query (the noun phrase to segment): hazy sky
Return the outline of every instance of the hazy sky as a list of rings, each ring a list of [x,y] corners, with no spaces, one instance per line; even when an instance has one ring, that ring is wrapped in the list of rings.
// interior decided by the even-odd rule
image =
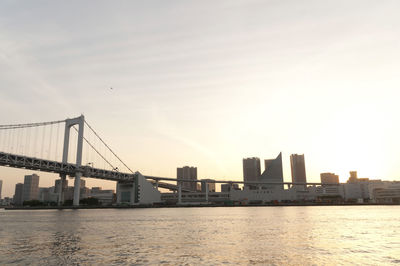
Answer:
[[[252,156],[268,159],[275,158],[282,150],[285,180],[291,181],[289,159],[291,153],[305,153],[307,181],[319,181],[319,173],[328,171],[338,173],[341,181],[347,181],[349,170],[358,170],[360,177],[400,180],[399,152],[400,148],[399,98],[400,78],[400,1],[266,1],[161,1],[0,1],[0,124],[58,120],[83,114],[101,135],[132,168],[145,174],[176,177],[176,167],[186,165],[197,166],[199,178],[242,180],[242,158]],[[0,177],[3,181],[3,196],[13,196],[15,183],[23,181],[23,175],[30,172],[0,167]],[[56,176],[40,173],[40,186],[51,186]],[[113,182],[90,180],[88,184],[114,188]]]

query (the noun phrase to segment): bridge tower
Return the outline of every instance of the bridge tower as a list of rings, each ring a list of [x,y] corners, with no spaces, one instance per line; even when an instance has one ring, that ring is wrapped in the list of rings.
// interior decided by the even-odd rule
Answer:
[[[65,122],[65,130],[64,137],[63,152],[62,163],[68,163],[68,154],[70,134],[70,129],[75,125],[79,125],[78,134],[77,146],[76,163],[76,168],[80,168],[82,161],[83,138],[84,128],[84,122],[85,120],[83,115],[79,116],[79,117],[71,119],[67,119]],[[73,206],[79,206],[80,190],[80,180],[82,173],[77,171],[75,175],[74,186],[74,191]],[[61,205],[63,201],[64,197],[63,185],[66,179],[66,174],[60,174],[61,180],[61,186],[59,198],[59,205]]]

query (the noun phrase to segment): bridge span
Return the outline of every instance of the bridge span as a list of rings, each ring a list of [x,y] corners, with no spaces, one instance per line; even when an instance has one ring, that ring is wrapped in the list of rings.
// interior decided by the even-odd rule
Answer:
[[[2,166],[46,172],[66,175],[72,177],[78,172],[82,173],[83,177],[100,179],[121,182],[135,182],[136,178],[138,178],[138,173],[123,173],[118,171],[114,171],[96,168],[89,166],[81,166],[77,167],[77,165],[70,163],[65,163],[54,161],[7,153],[0,152],[0,166]],[[178,186],[170,183],[160,182],[154,177],[149,177],[145,176],[151,183],[156,184],[158,187],[168,189],[174,191],[178,191]],[[183,189],[182,192],[190,192]]]

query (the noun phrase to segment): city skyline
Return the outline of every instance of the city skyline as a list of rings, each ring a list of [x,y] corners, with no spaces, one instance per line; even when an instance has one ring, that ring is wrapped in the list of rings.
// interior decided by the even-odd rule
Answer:
[[[267,166],[272,162],[279,160],[280,165],[282,162],[282,153],[281,151],[276,159],[263,159],[265,165],[263,171],[261,171],[261,160],[257,157],[242,158],[242,177],[230,179],[228,178],[211,178],[214,180],[221,181],[238,181],[242,180],[246,181],[244,176],[245,174],[245,161],[251,161],[250,164],[257,165],[256,169],[249,169],[253,172],[256,171],[260,173],[257,179],[263,178],[263,175],[266,174]],[[26,170],[24,169],[12,168],[0,166],[0,168],[14,170],[25,174],[21,178],[21,175],[15,183],[11,183],[14,191],[16,184],[21,183],[20,178],[23,182],[26,176],[37,175],[37,173],[46,177],[43,187],[50,186],[50,184],[55,181],[59,181],[59,176],[56,174],[38,171]],[[80,181],[83,182],[88,182],[93,188],[104,184],[106,189],[115,189],[116,185],[115,181],[110,181],[92,178],[86,178]],[[339,179],[339,183],[344,183],[353,178],[357,179],[358,171],[353,169],[343,176],[335,175]],[[197,180],[197,167],[185,166],[181,168],[176,168],[176,177],[183,174],[185,168],[188,175],[190,173],[194,170],[194,175]],[[310,181],[306,176],[306,182],[315,183],[321,182],[321,176],[327,174],[334,175],[331,173],[321,172],[317,178],[312,177]],[[283,182],[298,182],[293,180],[292,174],[290,175],[283,175]],[[305,164],[304,154],[300,155],[296,154],[290,154],[289,159],[293,156],[301,157],[301,163]],[[380,178],[371,178],[376,179],[390,181],[400,181],[396,179]],[[12,191],[3,197],[13,197]],[[290,160],[288,169],[289,168],[291,172],[293,171]],[[285,168],[284,164],[278,167],[275,171],[281,168]],[[363,176],[363,179],[368,179],[372,177]],[[70,176],[67,180],[67,184],[69,179],[74,180]],[[199,180],[207,177],[201,176]],[[184,179],[192,179],[185,176]],[[195,184],[193,183],[189,183],[186,185]],[[264,183],[269,181],[263,180]],[[253,161],[257,159],[257,163]],[[279,180],[282,177],[278,176]],[[277,179],[275,182],[279,182]],[[252,179],[251,181],[256,181]],[[306,172],[307,168],[305,168]]]
[[[241,159],[256,155],[262,158],[272,158],[282,151],[284,181],[290,181],[289,155],[293,153],[307,154],[307,180],[317,182],[321,173],[332,172],[338,174],[341,182],[346,181],[349,170],[357,170],[360,176],[388,180],[400,180],[397,151],[400,147],[398,117],[400,110],[397,102],[400,79],[397,73],[399,68],[400,19],[397,14],[399,3],[395,1],[376,2],[352,1],[310,2],[306,5],[296,2],[220,1],[207,8],[197,3],[157,2],[149,3],[125,3],[124,9],[105,1],[98,5],[94,13],[88,4],[47,2],[41,9],[33,3],[0,3],[0,80],[3,88],[0,92],[0,110],[4,115],[0,124],[48,121],[84,114],[131,168],[145,174],[174,177],[178,165],[197,165],[199,178],[242,179]],[[0,177],[3,181],[3,197],[12,195],[16,183],[23,182],[23,176],[32,172],[0,167]],[[86,180],[94,186],[116,188],[113,182]],[[43,185],[49,185],[58,177],[50,174],[40,174]],[[144,15],[157,13],[157,20]]]

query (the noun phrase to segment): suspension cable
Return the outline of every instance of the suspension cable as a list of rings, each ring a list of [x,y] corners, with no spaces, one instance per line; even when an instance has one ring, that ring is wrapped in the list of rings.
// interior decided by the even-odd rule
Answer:
[[[119,157],[103,140],[96,132],[87,122],[86,120],[84,121],[85,123],[100,140],[114,156],[132,173],[134,173]]]
[[[107,162],[108,165],[112,167],[112,169],[116,169],[115,168],[100,152],[86,139],[83,135],[83,138],[86,142],[100,157],[106,162]],[[77,133],[78,131],[78,130],[74,125],[73,127],[76,131]]]
[[[58,153],[58,149],[59,135],[59,128],[60,124],[58,122],[57,126],[56,141],[55,156],[55,160],[57,160]]]
[[[56,121],[44,122],[34,123],[20,124],[16,124],[0,125],[0,130],[12,129],[21,128],[35,127],[42,126],[50,125],[58,123],[62,123],[66,121],[67,120],[60,120]]]

